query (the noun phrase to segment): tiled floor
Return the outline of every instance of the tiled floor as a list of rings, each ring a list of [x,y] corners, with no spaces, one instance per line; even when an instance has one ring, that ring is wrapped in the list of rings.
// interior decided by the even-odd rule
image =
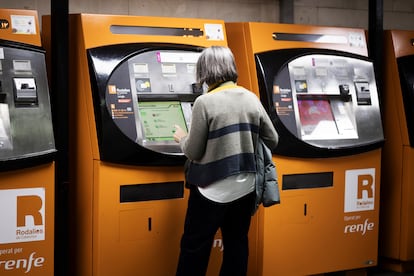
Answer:
[[[407,276],[414,276],[414,272],[406,273],[397,272],[385,270],[375,267],[371,268],[367,270],[361,269],[363,270],[348,271],[338,272],[334,272],[323,274],[325,276],[350,276],[348,275],[357,276]]]
[[[368,271],[368,276],[414,276],[414,272],[406,273],[397,272],[382,270],[377,268],[373,268]]]

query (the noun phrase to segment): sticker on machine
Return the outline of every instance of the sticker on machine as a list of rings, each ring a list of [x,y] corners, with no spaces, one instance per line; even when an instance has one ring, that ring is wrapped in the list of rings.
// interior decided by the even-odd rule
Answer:
[[[345,194],[344,211],[345,213],[352,212],[366,211],[370,210],[374,210],[375,206],[375,168],[370,168],[366,169],[348,170],[345,173]]]
[[[37,33],[36,30],[36,23],[35,18],[34,16],[18,15],[11,15],[11,19],[12,33],[17,34],[28,34],[33,35]]]
[[[0,244],[15,243],[36,241],[45,240],[45,188],[28,188],[26,189],[14,189],[0,190]]]
[[[212,40],[223,41],[224,39],[223,25],[221,24],[213,24],[209,23],[211,24],[205,24],[204,27],[207,40]]]

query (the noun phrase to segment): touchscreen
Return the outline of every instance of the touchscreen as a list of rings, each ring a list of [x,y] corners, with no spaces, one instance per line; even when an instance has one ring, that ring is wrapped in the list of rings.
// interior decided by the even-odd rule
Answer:
[[[187,131],[186,123],[184,117],[181,105],[179,101],[158,101],[154,102],[139,102],[139,108],[143,130],[144,132],[145,140],[149,142],[170,141],[174,141],[173,135],[175,130],[174,125],[178,125],[182,128]]]

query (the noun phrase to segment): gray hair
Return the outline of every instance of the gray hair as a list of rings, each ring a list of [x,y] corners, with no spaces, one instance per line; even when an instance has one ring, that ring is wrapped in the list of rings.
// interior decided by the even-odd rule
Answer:
[[[212,46],[203,50],[197,62],[196,69],[196,74],[197,82],[201,84],[205,83],[209,86],[214,84],[218,84],[223,82],[230,81],[236,82],[238,77],[237,71],[233,54],[228,47],[216,46]]]

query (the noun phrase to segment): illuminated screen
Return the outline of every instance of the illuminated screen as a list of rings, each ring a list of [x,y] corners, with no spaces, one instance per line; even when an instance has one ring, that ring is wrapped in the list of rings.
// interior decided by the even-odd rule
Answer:
[[[175,130],[174,125],[178,125],[185,130],[187,130],[186,124],[181,105],[179,101],[159,101],[155,102],[140,102],[139,107],[142,125],[146,141],[150,142],[167,141],[174,141],[173,135]]]
[[[338,132],[336,124],[331,108],[329,100],[298,100],[298,104],[301,127],[302,138],[306,140],[307,139],[329,139],[329,137],[338,135]]]

